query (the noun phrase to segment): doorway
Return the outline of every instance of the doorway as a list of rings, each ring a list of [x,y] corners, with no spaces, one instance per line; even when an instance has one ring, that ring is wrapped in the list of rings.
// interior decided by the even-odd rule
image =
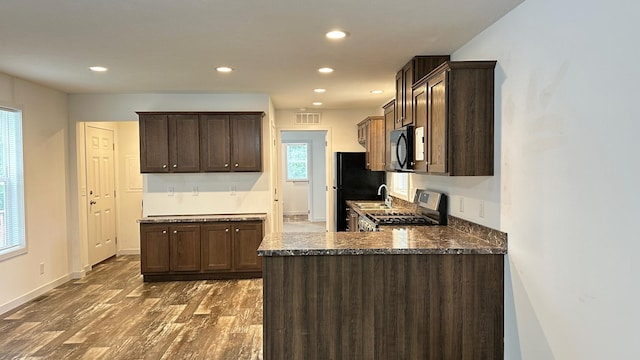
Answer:
[[[80,227],[83,240],[84,265],[87,272],[94,265],[111,256],[139,253],[139,232],[137,220],[142,215],[142,201],[143,179],[140,172],[138,123],[134,121],[121,121],[117,122],[86,122],[77,124],[79,189]]]
[[[86,131],[86,169],[88,209],[88,239],[90,264],[93,265],[116,255],[115,184],[115,156],[114,131],[109,129],[87,126]]]
[[[283,232],[325,232],[327,228],[326,219],[327,212],[326,193],[327,189],[326,176],[326,144],[327,131],[321,130],[312,130],[308,131],[281,131],[281,179],[282,187],[281,196],[283,216]]]

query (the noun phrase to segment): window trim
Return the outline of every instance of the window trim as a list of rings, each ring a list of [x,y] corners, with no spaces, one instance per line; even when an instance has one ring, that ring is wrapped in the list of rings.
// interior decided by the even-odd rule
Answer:
[[[16,163],[11,166],[15,167],[16,180],[14,185],[15,189],[11,191],[12,194],[5,193],[5,200],[15,208],[15,212],[19,218],[14,225],[18,227],[17,234],[19,241],[17,244],[0,250],[0,262],[24,254],[28,253],[28,245],[26,233],[26,214],[25,207],[24,176],[24,145],[22,109],[11,106],[7,106],[0,104],[0,111],[18,113],[17,123],[12,130],[15,131],[14,136],[19,139],[19,146],[15,146],[16,153],[7,157]],[[6,174],[3,178],[7,179],[11,178],[10,174]],[[7,155],[5,149],[0,149],[2,151]]]
[[[391,185],[392,183],[391,191],[396,197],[401,198],[408,201],[409,195],[409,190],[410,184],[409,186],[410,178],[409,173],[403,172],[393,172],[391,178]]]
[[[309,162],[310,156],[310,143],[305,141],[297,141],[293,142],[284,143],[285,147],[284,155],[285,177],[285,181],[290,182],[309,182],[311,177],[310,170]],[[288,151],[288,147],[294,145],[305,145],[307,150],[306,165],[306,178],[302,179],[303,178],[290,178],[289,173],[289,164]]]

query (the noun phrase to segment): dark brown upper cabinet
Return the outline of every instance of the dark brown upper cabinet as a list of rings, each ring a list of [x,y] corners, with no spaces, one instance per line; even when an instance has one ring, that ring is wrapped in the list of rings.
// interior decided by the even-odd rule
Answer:
[[[385,148],[384,155],[384,166],[386,171],[392,171],[390,161],[391,157],[390,138],[391,131],[395,129],[395,100],[393,100],[383,106],[384,112],[385,133],[384,148]]]
[[[211,114],[201,115],[201,146],[200,150],[204,172],[262,172],[262,128],[261,124],[263,113],[239,113],[237,114]]]
[[[195,114],[139,114],[141,173],[199,172],[200,168],[198,133],[199,123],[199,116]]]
[[[425,159],[421,161],[416,160],[415,171],[450,176],[491,176],[494,172],[494,72],[496,61],[464,61],[445,63],[420,80],[413,88],[413,102],[416,133],[423,129],[423,137],[416,136],[414,143],[416,155],[415,159]]]
[[[198,172],[262,172],[262,112],[139,112],[141,173]]]
[[[416,81],[428,74],[437,67],[443,63],[450,60],[450,56],[446,55],[440,55],[436,56],[417,56],[413,58],[396,73],[396,92],[395,113],[396,119],[395,124],[395,128],[399,128],[413,123],[412,94],[412,88]]]
[[[385,160],[384,156],[385,152],[385,133],[384,116],[371,116],[366,118],[358,124],[359,143],[365,147],[366,151],[366,169],[373,171],[384,171],[385,167]]]
[[[140,155],[140,170],[144,173],[158,173],[169,172],[169,152],[168,119],[167,115],[151,114],[139,114],[139,121]]]

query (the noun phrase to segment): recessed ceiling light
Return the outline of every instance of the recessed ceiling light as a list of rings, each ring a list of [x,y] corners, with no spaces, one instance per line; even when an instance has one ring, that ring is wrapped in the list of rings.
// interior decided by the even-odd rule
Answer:
[[[322,93],[326,92],[326,89],[321,88],[317,88],[313,90],[314,92],[318,93]]]
[[[219,72],[228,73],[233,71],[234,70],[230,67],[222,66],[221,67],[217,67],[216,70]]]
[[[375,90],[371,90],[370,93],[373,94],[381,94],[385,91],[377,89]]]
[[[327,33],[326,32],[326,37],[330,39],[341,39],[345,38],[348,34],[348,33],[339,30],[335,30]]]
[[[96,72],[106,72],[108,69],[106,67],[98,66],[93,66],[89,67],[90,70]]]
[[[324,104],[321,102],[313,102],[312,105],[316,106],[320,106]]]
[[[333,69],[328,67],[325,67],[318,69],[319,72],[324,73],[331,73],[335,70]]]

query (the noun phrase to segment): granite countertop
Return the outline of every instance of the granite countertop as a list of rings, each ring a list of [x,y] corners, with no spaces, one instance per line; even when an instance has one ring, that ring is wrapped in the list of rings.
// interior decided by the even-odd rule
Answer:
[[[294,256],[317,255],[358,255],[381,254],[507,254],[507,234],[475,224],[450,216],[448,226],[422,226],[384,227],[383,231],[375,232],[282,233],[272,233],[265,236],[258,250],[258,254],[262,256]]]
[[[211,214],[189,215],[173,215],[151,216],[147,216],[138,220],[138,223],[176,223],[180,222],[191,223],[210,222],[241,221],[264,220],[266,219],[266,214],[262,213],[251,213],[249,214]]]
[[[343,255],[394,254],[507,254],[507,234],[457,217],[448,216],[448,225],[440,226],[383,226],[379,232],[340,232],[318,233],[272,233],[266,235],[258,249],[258,254],[264,256]],[[415,211],[413,204],[400,201],[394,202],[392,209],[362,209],[355,203],[380,203],[380,201],[347,201],[348,205],[361,215],[368,213],[380,213],[396,211]]]

